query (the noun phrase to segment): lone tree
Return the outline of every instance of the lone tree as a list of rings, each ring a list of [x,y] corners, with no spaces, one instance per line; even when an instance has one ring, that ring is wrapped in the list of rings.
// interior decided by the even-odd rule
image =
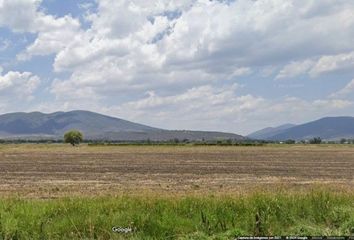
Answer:
[[[321,144],[322,143],[322,139],[320,137],[316,137],[312,139],[311,138],[309,142],[311,143],[309,144]]]
[[[71,130],[71,131],[65,133],[64,137],[64,141],[65,143],[69,143],[73,146],[79,145],[83,140],[83,134],[79,131],[75,130]]]

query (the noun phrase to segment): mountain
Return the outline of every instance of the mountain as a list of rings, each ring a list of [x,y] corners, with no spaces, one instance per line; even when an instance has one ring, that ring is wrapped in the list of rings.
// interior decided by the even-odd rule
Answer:
[[[267,139],[284,131],[295,126],[297,126],[293,124],[286,124],[276,127],[271,127],[265,128],[250,134],[247,137],[254,139]]]
[[[354,139],[354,117],[327,117],[318,120],[288,128],[281,131],[275,134],[263,139],[268,140],[278,140],[282,141],[290,139],[299,140],[307,140],[315,137],[319,137],[325,140],[339,140],[342,138],[347,138]]]
[[[69,112],[57,112],[49,114],[45,114],[40,112],[22,113],[12,113],[0,115],[0,139],[61,139],[66,131],[73,129],[79,130],[83,132],[85,139],[108,140],[146,140],[148,139],[161,141],[175,139],[203,140],[234,139],[239,140],[244,139],[242,136],[230,133],[197,131],[180,131],[159,129],[113,117],[87,111],[73,111]]]

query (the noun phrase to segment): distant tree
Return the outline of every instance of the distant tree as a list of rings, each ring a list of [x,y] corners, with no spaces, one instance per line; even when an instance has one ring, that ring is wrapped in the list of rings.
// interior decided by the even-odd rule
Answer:
[[[65,143],[69,143],[73,146],[79,145],[83,140],[83,134],[79,131],[75,130],[71,130],[71,131],[66,132],[64,136],[64,141]]]
[[[296,141],[292,139],[289,139],[284,142],[287,144],[295,144],[296,142]]]
[[[342,144],[343,144],[347,143],[347,139],[343,138],[340,140],[341,145]]]
[[[321,144],[322,143],[322,139],[320,137],[316,137],[312,139],[308,142],[311,144]]]

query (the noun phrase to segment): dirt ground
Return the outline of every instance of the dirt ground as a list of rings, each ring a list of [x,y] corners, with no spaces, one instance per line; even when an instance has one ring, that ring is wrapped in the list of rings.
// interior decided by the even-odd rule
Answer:
[[[199,193],[232,192],[247,191],[251,189],[266,189],[271,190],[277,187],[294,189],[317,185],[328,185],[335,189],[344,188],[354,192],[354,146],[336,145],[304,146],[267,146],[261,147],[207,146],[88,146],[72,147],[68,145],[55,144],[30,145],[0,145],[0,196],[14,195],[41,198],[52,198],[61,196],[86,195],[91,196],[124,193],[138,193],[144,191],[172,193],[177,194],[191,192]]]

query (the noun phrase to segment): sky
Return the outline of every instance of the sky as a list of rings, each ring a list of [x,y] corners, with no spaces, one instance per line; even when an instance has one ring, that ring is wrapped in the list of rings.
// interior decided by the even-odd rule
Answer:
[[[298,124],[328,116],[354,116],[354,0],[348,0],[128,0],[0,0],[0,113],[41,111],[46,113],[81,109],[93,111],[157,127],[169,129],[210,130],[247,134],[261,128],[289,123]]]

